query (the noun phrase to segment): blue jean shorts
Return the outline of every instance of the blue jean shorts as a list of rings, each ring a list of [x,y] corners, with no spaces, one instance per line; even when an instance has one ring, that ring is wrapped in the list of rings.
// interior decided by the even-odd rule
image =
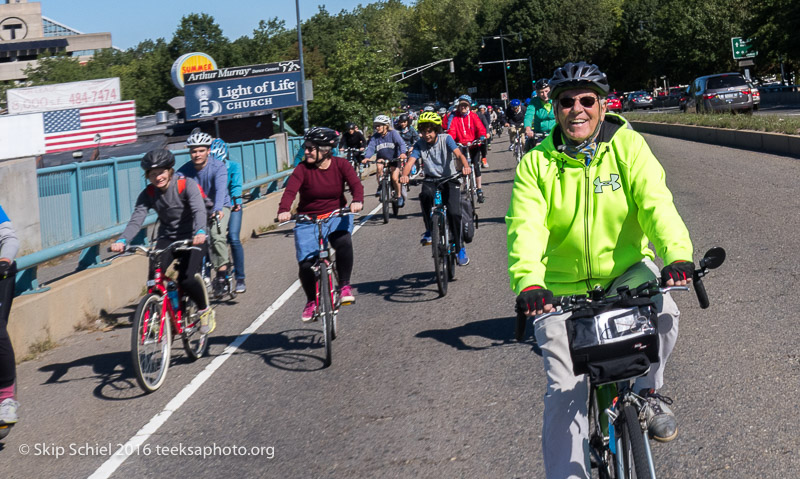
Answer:
[[[318,257],[319,251],[319,245],[317,229],[316,225],[312,223],[297,223],[294,228],[294,234],[296,250],[296,255],[298,263],[310,258]],[[326,242],[330,233],[338,231],[345,231],[352,234],[354,224],[353,220],[353,216],[348,215],[334,218],[323,224],[323,232]]]

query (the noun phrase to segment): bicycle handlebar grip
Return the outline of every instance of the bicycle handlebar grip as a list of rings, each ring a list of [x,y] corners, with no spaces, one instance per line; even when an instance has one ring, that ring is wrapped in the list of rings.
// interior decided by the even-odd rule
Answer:
[[[707,309],[710,304],[708,296],[705,288],[701,278],[696,274],[694,280],[693,278],[694,288],[699,304],[702,309]]]
[[[515,327],[515,338],[518,342],[522,342],[524,340],[526,327],[527,317],[524,312],[517,312],[516,322]]]

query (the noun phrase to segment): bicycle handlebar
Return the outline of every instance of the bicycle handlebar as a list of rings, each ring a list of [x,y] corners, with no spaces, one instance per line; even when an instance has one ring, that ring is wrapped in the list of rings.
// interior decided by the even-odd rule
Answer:
[[[333,211],[326,216],[324,215],[314,215],[296,214],[289,220],[278,224],[279,227],[294,222],[312,222],[310,223],[324,222],[336,217],[347,216],[357,216],[360,214],[351,212],[348,205],[348,207],[340,208]],[[274,222],[278,223],[278,219],[276,217]],[[324,216],[323,218],[319,218],[319,216]]]
[[[589,292],[589,296],[579,295],[555,297],[552,304],[562,309],[542,314],[534,318],[534,322],[555,315],[573,311],[590,305],[599,306],[610,306],[623,299],[643,297],[649,297],[674,291],[689,291],[689,286],[679,286],[659,287],[658,280],[654,280],[643,284],[632,290],[626,287],[618,288],[618,294],[606,297],[602,289]],[[725,250],[720,247],[714,247],[707,251],[699,263],[699,268],[694,271],[692,280],[699,304],[704,309],[709,307],[710,302],[701,278],[709,273],[709,269],[716,269],[724,262],[726,255]],[[522,311],[517,311],[515,330],[515,340],[520,341],[524,340],[527,315]]]
[[[193,245],[193,240],[188,239],[186,240],[179,240],[173,242],[163,249],[155,249],[154,246],[150,248],[140,245],[126,245],[126,248],[121,252],[115,255],[108,257],[103,261],[111,261],[119,257],[134,254],[138,252],[141,252],[148,256],[159,255],[171,249],[180,250],[200,249]],[[111,252],[110,246],[106,251]]]

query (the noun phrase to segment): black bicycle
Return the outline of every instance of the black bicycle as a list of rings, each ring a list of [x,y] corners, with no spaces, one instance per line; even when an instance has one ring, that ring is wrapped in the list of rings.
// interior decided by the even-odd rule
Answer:
[[[440,187],[450,181],[456,181],[461,175],[460,173],[441,178],[427,178],[422,181],[433,183],[435,188],[434,204],[431,213],[432,256],[434,261],[434,269],[438,290],[441,297],[447,295],[448,283],[455,278],[455,267],[457,255],[460,245],[456,245],[448,224],[447,206],[443,201]]]
[[[391,174],[390,163],[397,162],[402,172],[403,160],[399,159],[395,159],[390,161],[376,160],[384,165],[381,176],[379,180],[380,201],[382,205],[382,215],[384,224],[388,223],[390,217],[390,213],[396,217],[399,215],[399,209],[398,198],[392,181]],[[401,194],[405,200],[407,196],[407,185],[401,185]]]
[[[337,325],[338,314],[341,304],[339,289],[339,283],[334,254],[324,236],[323,225],[334,218],[343,216],[354,215],[349,208],[340,208],[326,215],[297,215],[292,219],[279,225],[279,227],[292,222],[313,223],[318,231],[319,253],[312,267],[315,273],[316,283],[316,308],[312,321],[322,321],[323,339],[325,354],[323,363],[326,368],[332,363],[332,342],[336,337],[338,332]]]
[[[480,164],[481,160],[480,155],[480,146],[484,143],[480,139],[467,144],[457,143],[462,152],[469,161],[471,166],[471,173],[465,177],[464,189],[469,198],[474,223],[476,230],[479,226],[479,219],[476,208],[477,183],[475,173],[475,164]]]
[[[360,179],[364,169],[364,166],[361,162],[363,153],[363,149],[357,148],[341,148],[340,152],[344,153],[347,160],[353,167],[355,171],[358,175]]]
[[[661,288],[655,279],[632,289],[626,286],[617,289],[616,294],[608,295],[601,289],[589,291],[587,295],[555,297],[553,304],[561,309],[535,317],[534,321],[566,313],[572,313],[566,327],[575,375],[586,374],[590,382],[589,411],[589,449],[592,467],[597,468],[600,479],[656,478],[654,462],[648,439],[647,425],[648,401],[633,391],[634,380],[647,374],[652,362],[658,362],[658,350],[657,313],[651,299],[655,296],[678,290],[689,291],[689,286],[676,286]],[[693,274],[693,284],[701,308],[708,308],[709,300],[702,279],[712,269],[719,267],[725,260],[725,250],[717,247],[708,251]],[[518,341],[524,340],[527,317],[518,311],[515,335]]]

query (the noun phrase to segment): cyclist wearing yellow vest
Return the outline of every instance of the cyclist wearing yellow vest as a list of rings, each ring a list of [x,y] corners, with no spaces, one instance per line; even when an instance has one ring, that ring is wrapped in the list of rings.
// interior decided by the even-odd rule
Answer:
[[[581,294],[596,287],[608,288],[614,280],[630,281],[634,287],[659,275],[648,243],[652,241],[665,266],[659,274],[666,285],[685,285],[693,277],[692,246],[687,229],[674,205],[672,195],[665,183],[665,172],[641,135],[632,130],[622,117],[606,113],[605,98],[610,88],[606,77],[596,66],[581,62],[558,67],[550,81],[557,123],[553,133],[522,158],[517,170],[507,216],[509,272],[518,307],[529,315],[552,311],[553,295]],[[589,477],[587,406],[589,387],[587,377],[573,374],[565,323],[570,314],[560,314],[536,322],[534,328],[547,376],[542,443],[547,478]],[[677,421],[667,406],[673,401],[654,392],[662,386],[664,366],[677,340],[679,310],[668,294],[657,299],[660,360],[646,376],[638,378],[633,389],[648,399],[647,424],[651,436],[662,442],[677,437]]]

